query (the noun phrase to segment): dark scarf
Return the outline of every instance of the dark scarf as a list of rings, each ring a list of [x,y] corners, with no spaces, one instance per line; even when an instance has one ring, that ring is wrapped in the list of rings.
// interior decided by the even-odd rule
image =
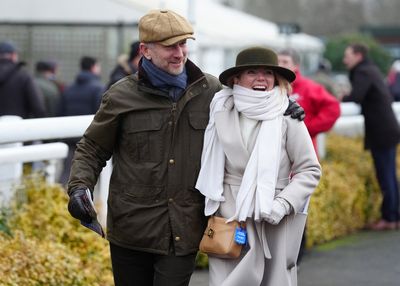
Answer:
[[[141,65],[146,73],[150,82],[153,86],[165,91],[168,93],[170,98],[175,102],[177,102],[183,94],[183,92],[186,88],[187,84],[187,78],[186,67],[181,74],[175,76],[168,73],[162,70],[155,66],[152,62],[148,60],[144,57],[142,57]]]

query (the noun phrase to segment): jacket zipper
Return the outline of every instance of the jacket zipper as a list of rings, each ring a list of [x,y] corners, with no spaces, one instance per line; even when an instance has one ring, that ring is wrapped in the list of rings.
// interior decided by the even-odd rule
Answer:
[[[171,115],[173,124],[174,123],[175,123],[177,107],[177,103],[175,102],[173,102],[172,104]]]
[[[172,136],[171,139],[172,140],[171,144],[175,143],[174,142],[175,132],[176,118],[177,108],[177,104],[176,102],[172,102],[171,116],[171,120],[170,120]]]

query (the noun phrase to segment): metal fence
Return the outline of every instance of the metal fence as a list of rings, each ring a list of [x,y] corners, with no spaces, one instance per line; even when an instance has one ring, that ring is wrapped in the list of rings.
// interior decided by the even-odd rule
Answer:
[[[116,63],[117,58],[119,54],[129,52],[130,43],[138,38],[137,23],[119,23],[115,24],[101,23],[34,23],[14,23],[0,22],[0,41],[6,40],[10,40],[15,43],[19,51],[20,59],[26,62],[31,72],[33,72],[35,63],[40,60],[53,60],[57,62],[59,66],[59,78],[67,83],[72,82],[79,70],[79,61],[82,56],[91,56],[96,58],[100,61],[102,68],[101,78],[104,83],[108,82],[109,75]]]

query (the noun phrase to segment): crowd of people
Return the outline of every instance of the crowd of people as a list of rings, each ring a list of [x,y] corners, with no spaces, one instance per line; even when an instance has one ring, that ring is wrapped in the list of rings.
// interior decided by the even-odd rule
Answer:
[[[134,285],[188,285],[195,266],[196,253],[206,225],[207,216],[214,215],[246,224],[246,243],[239,258],[232,260],[209,256],[210,285],[297,285],[296,268],[306,220],[308,202],[321,176],[316,136],[331,129],[340,115],[340,100],[360,103],[365,121],[365,148],[371,151],[378,181],[383,195],[382,218],[370,227],[376,230],[395,230],[400,226],[399,199],[396,172],[396,147],[400,139],[400,128],[391,107],[400,80],[398,63],[393,66],[389,84],[368,57],[368,49],[362,44],[351,44],[345,49],[343,61],[348,69],[352,88],[349,94],[339,94],[321,77],[308,78],[300,72],[301,58],[294,48],[275,51],[265,47],[249,47],[237,53],[235,65],[223,71],[217,78],[204,72],[188,58],[188,40],[195,39],[194,31],[188,20],[171,10],[151,10],[139,20],[139,41],[132,42],[129,55],[119,57],[106,85],[100,80],[101,66],[97,58],[83,55],[79,64],[80,70],[73,83],[65,84],[57,78],[57,62],[44,60],[36,63],[34,76],[30,75],[19,60],[16,47],[10,42],[0,42],[0,115],[17,115],[23,118],[30,118],[95,114],[94,118],[82,137],[67,140],[69,151],[60,180],[67,188],[69,197],[68,209],[73,217],[88,224],[97,216],[87,200],[88,192],[93,199],[94,186],[107,160],[114,158],[109,190],[107,217],[107,237],[109,241],[114,281],[116,286]],[[325,61],[321,63],[321,72],[330,72],[330,64]]]

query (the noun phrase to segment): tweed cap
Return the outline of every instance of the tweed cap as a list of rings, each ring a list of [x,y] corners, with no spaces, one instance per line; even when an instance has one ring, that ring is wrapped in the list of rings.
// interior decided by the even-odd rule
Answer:
[[[175,44],[183,40],[188,39],[195,39],[193,35],[193,29],[191,25],[185,18],[178,14],[170,10],[151,10],[139,20],[139,39],[141,42],[148,43],[156,42],[162,45],[167,46]]]
[[[272,50],[267,48],[261,47],[252,47],[243,50],[238,54],[236,58],[236,62],[235,66],[230,68],[226,70],[220,74],[219,79],[223,85],[231,86],[231,78],[246,69],[258,67],[264,67],[269,69],[275,72],[280,75],[286,79],[290,82],[294,81],[296,77],[294,73],[290,70],[285,68],[278,65],[278,61],[277,54]]]

